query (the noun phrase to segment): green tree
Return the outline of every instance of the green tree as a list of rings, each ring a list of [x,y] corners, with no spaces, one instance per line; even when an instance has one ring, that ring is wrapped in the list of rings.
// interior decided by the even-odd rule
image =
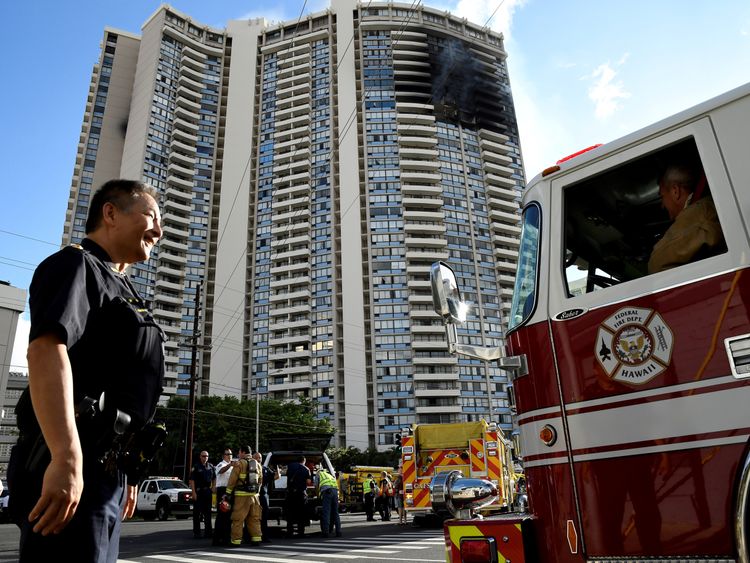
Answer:
[[[210,460],[215,464],[221,457],[221,452],[226,446],[236,449],[243,444],[255,447],[256,422],[256,400],[242,401],[234,397],[205,396],[196,399],[192,453],[194,462],[199,451],[204,450],[209,452]],[[270,436],[279,435],[302,436],[312,433],[324,433],[333,434],[333,428],[326,419],[318,419],[315,410],[315,405],[309,398],[301,397],[295,402],[266,399],[260,400],[259,433],[259,445],[262,452],[267,451]],[[152,474],[175,475],[182,476],[185,454],[185,440],[187,433],[187,399],[183,397],[171,397],[166,406],[158,408],[155,419],[166,422],[168,435],[165,445],[156,456],[151,468]]]
[[[375,448],[368,448],[363,452],[357,448],[351,446],[347,448],[329,448],[326,452],[332,464],[338,471],[347,472],[351,471],[352,466],[361,465],[390,467],[395,468],[399,466],[400,453],[396,447],[390,449],[386,451],[379,451]]]

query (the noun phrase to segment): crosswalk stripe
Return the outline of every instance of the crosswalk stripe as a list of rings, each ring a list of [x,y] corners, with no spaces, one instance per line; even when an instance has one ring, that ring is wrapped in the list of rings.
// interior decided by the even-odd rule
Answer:
[[[195,558],[181,557],[166,555],[158,555],[146,556],[149,558],[176,562],[181,563],[205,563],[205,556],[210,556],[213,561],[218,556],[234,560],[259,561],[269,563],[325,563],[324,561],[318,560],[309,560],[294,558],[273,558],[265,556],[246,555],[240,552],[233,551],[223,554],[199,552],[190,554],[201,555],[201,558]]]
[[[321,546],[321,543],[307,542],[295,542],[295,544],[289,547],[293,549],[297,546],[303,546],[307,549],[335,552],[350,551],[360,553],[389,554],[397,553],[398,552],[387,548],[391,546],[385,546],[385,549],[375,549],[368,547],[362,547],[356,543],[340,544],[336,547],[332,546],[328,547]],[[286,546],[276,546],[274,547],[283,549]]]

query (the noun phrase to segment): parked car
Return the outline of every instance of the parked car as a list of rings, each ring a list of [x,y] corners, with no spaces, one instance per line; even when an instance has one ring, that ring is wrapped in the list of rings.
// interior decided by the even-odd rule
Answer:
[[[10,519],[8,510],[9,496],[9,491],[6,486],[0,495],[0,523],[10,522]]]
[[[168,519],[171,514],[180,519],[185,519],[192,515],[193,507],[192,492],[189,486],[177,477],[165,477],[156,476],[145,479],[140,485],[137,496],[136,513],[146,520],[152,520],[156,518],[163,521]]]

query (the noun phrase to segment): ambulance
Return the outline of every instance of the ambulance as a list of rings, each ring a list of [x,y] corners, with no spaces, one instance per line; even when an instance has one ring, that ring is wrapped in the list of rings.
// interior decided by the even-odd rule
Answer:
[[[462,423],[417,424],[403,430],[401,448],[401,468],[404,484],[404,505],[406,512],[414,515],[419,523],[419,517],[432,515],[431,483],[434,477],[442,473],[453,471],[467,478],[482,478],[491,482],[498,491],[495,501],[483,507],[485,511],[508,510],[515,497],[515,486],[510,444],[497,426],[482,420]]]
[[[468,306],[460,297],[460,281],[446,264],[433,264],[432,281],[435,308],[445,321],[452,351],[499,362],[511,375],[529,502],[528,511],[479,520],[462,517],[445,523],[446,561],[469,563],[502,562],[578,563],[703,562],[749,562],[750,399],[750,83],[623,138],[565,160],[532,179],[523,196],[518,269],[504,350],[461,345],[455,328],[467,318]],[[461,478],[456,478],[443,494],[461,504]]]

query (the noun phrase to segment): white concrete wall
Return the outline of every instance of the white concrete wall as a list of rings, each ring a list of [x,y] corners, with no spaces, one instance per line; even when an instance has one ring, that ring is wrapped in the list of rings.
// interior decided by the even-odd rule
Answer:
[[[165,12],[161,9],[143,26],[133,88],[130,103],[130,109],[120,174],[122,178],[141,180],[150,113],[158,62],[162,32],[165,19]]]
[[[210,395],[240,395],[242,384],[244,313],[246,299],[251,299],[250,295],[245,296],[250,178],[248,161],[253,151],[253,116],[256,111],[254,101],[258,35],[265,25],[264,19],[229,21],[227,29],[232,39],[232,56],[230,67],[229,92],[224,143],[224,155],[219,214],[219,235],[216,258],[215,295],[212,336],[213,340],[210,370]]]
[[[338,96],[337,118],[339,131],[339,146],[340,198],[337,206],[340,213],[347,212],[341,218],[341,261],[342,283],[343,350],[345,379],[344,394],[346,413],[346,445],[363,449],[368,447],[368,412],[365,347],[362,254],[359,192],[360,188],[358,127],[356,123],[349,128],[344,138],[340,137],[352,113],[357,107],[355,64],[355,48],[347,46],[354,32],[353,10],[357,4],[352,0],[332,0],[331,6],[337,15],[337,38],[336,51],[339,57],[337,78]]]
[[[97,189],[108,180],[120,177],[124,145],[129,118],[130,107],[140,44],[140,39],[114,29],[109,31],[118,34],[117,42],[105,109],[105,114],[101,130],[93,181],[93,190]]]

